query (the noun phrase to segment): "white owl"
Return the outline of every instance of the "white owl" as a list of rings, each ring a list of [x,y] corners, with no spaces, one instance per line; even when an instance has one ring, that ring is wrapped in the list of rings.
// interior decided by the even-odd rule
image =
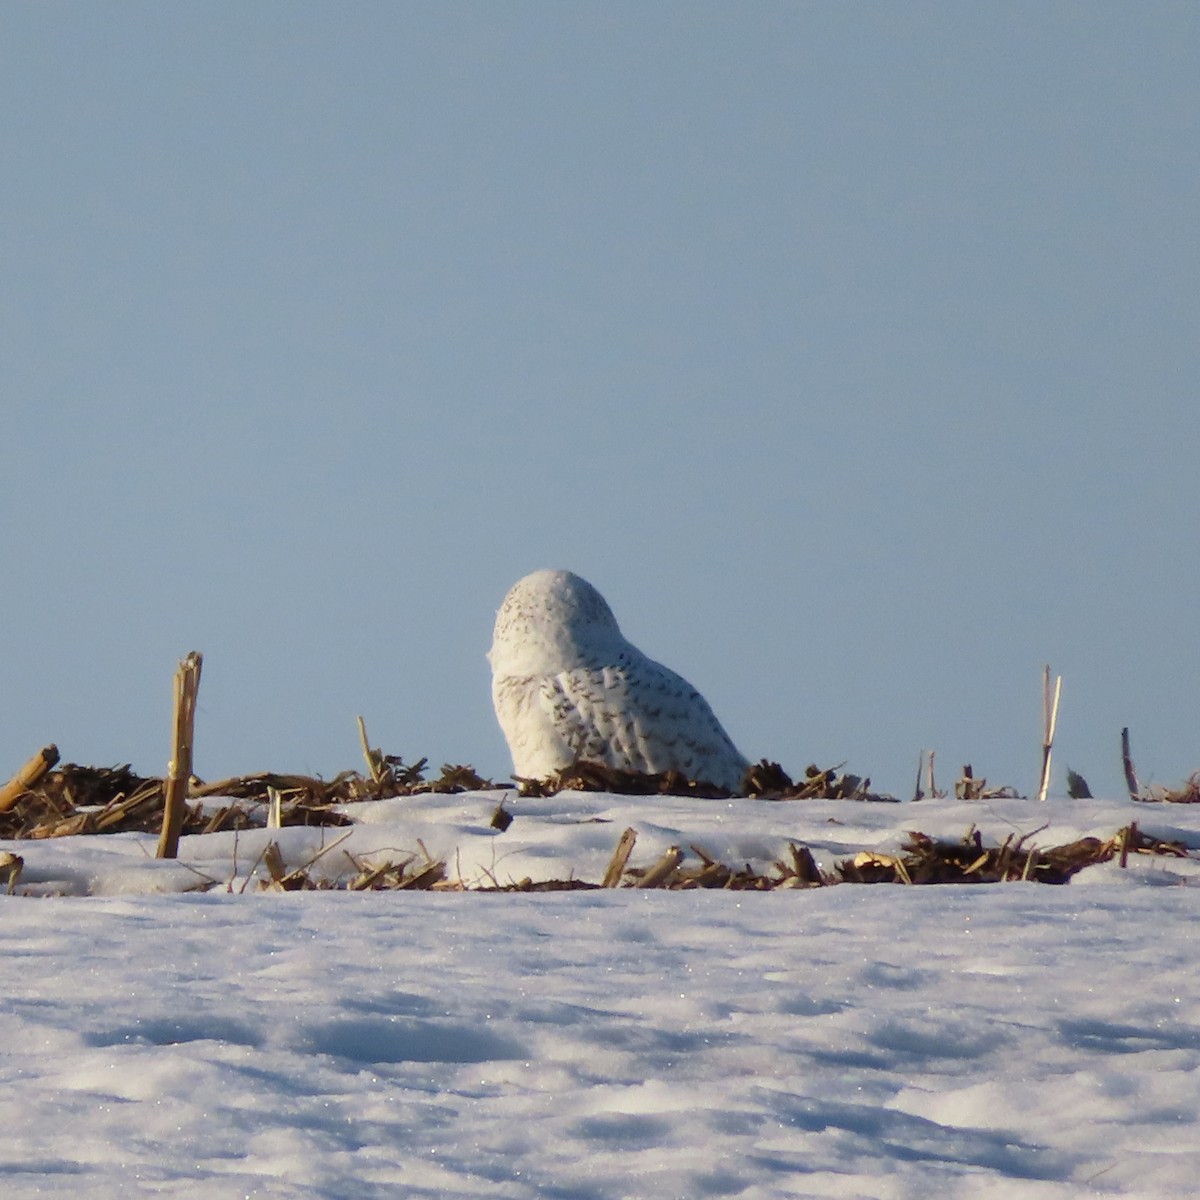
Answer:
[[[510,589],[498,613],[490,653],[494,707],[511,753],[516,776],[542,779],[584,758],[614,768],[651,774],[675,769],[690,779],[705,781],[736,793],[749,765],[733,744],[703,697],[679,675],[646,656],[625,639],[607,602],[593,586],[575,574],[559,570],[541,570],[524,577]]]

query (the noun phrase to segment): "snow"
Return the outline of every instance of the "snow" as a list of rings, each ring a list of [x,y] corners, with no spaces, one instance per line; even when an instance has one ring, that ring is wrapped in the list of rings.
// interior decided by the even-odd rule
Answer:
[[[153,839],[132,834],[3,844],[26,860],[16,896],[0,896],[0,950],[6,999],[0,1024],[0,1174],[12,1196],[332,1197],[870,1197],[1190,1197],[1200,1170],[1200,987],[1196,965],[1197,861],[1142,856],[1087,869],[1069,885],[850,886],[765,893],[617,891],[542,894],[262,892],[248,874],[267,839],[277,839],[291,867],[330,847],[309,869],[336,877],[365,862],[429,850],[469,880],[600,876],[625,825],[640,831],[632,862],[645,866],[674,843],[765,868],[793,839],[806,842],[823,868],[861,849],[895,850],[908,828],[957,838],[974,822],[990,841],[1050,825],[1033,839],[1044,847],[1129,824],[1200,848],[1200,810],[1104,801],[881,804],[686,800],[573,794],[507,802],[516,819],[504,834],[487,825],[498,794],[417,797],[349,809],[360,821],[350,831],[290,829],[184,839],[179,864],[153,860]]]

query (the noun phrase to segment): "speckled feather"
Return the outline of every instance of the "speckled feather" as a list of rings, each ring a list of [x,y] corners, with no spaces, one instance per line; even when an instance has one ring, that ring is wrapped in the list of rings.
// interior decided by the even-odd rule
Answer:
[[[493,674],[493,703],[519,777],[543,778],[585,758],[614,768],[652,773],[671,770],[736,792],[749,765],[730,740],[705,699],[684,678],[646,656],[624,638],[607,602],[590,583],[569,572],[544,569],[523,578],[510,590],[498,612],[490,657]]]

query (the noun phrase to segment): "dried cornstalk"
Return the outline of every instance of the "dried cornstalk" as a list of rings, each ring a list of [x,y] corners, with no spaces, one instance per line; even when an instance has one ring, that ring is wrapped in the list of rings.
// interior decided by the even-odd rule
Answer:
[[[1132,759],[1131,755],[1129,731],[1128,727],[1123,727],[1121,733],[1122,761],[1129,797],[1135,801],[1141,799],[1141,790]]]
[[[56,745],[50,743],[28,760],[12,778],[0,790],[0,812],[5,812],[11,809],[20,798],[24,794],[40,781],[59,762],[59,752]]]
[[[966,800],[977,800],[982,798],[986,788],[987,779],[976,779],[973,773],[973,767],[969,763],[963,765],[962,774],[955,784],[955,792],[956,798]]]
[[[824,886],[826,882],[819,869],[809,848],[804,845],[789,842],[789,850],[792,861],[793,877],[803,883]]]
[[[602,886],[606,888],[613,888],[618,887],[637,838],[636,830],[629,826],[623,833],[603,878]]]
[[[1038,802],[1045,802],[1050,780],[1052,751],[1061,692],[1062,676],[1057,676],[1053,692],[1050,687],[1051,668],[1047,663],[1044,667],[1043,686],[1044,728],[1042,765],[1038,793]]]
[[[6,852],[0,854],[0,872],[7,871],[7,894],[13,895],[24,864],[24,859],[18,855]]]
[[[671,845],[657,863],[647,869],[638,881],[637,887],[652,888],[661,887],[684,859],[684,853],[680,847]]]
[[[925,764],[925,751],[921,749],[919,756],[913,798],[913,802],[918,802],[924,799],[925,794],[921,787]]]
[[[371,779],[377,783],[383,781],[385,773],[382,754],[380,750],[371,747],[367,733],[364,718],[359,714],[357,721],[361,745],[363,753]]]
[[[157,849],[157,858],[176,858],[185,814],[188,784],[192,773],[192,761],[195,709],[203,656],[198,652],[191,652],[182,660],[176,673],[173,724],[173,752],[164,782],[164,807],[162,828]]]
[[[288,874],[280,848],[277,842],[271,841],[264,848],[262,860],[270,876],[271,882],[282,890],[284,882]]]
[[[936,785],[935,774],[935,765],[936,751],[931,750],[927,752],[926,766],[927,768],[927,778],[928,794],[930,798],[937,799],[945,798],[946,793],[939,790]]]

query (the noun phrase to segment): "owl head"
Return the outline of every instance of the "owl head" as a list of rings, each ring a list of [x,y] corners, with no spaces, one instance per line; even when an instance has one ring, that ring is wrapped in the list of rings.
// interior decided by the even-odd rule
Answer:
[[[594,586],[569,571],[546,569],[526,575],[509,590],[497,614],[489,660],[495,675],[553,674],[580,666],[593,665],[599,656],[626,644],[610,607]]]

